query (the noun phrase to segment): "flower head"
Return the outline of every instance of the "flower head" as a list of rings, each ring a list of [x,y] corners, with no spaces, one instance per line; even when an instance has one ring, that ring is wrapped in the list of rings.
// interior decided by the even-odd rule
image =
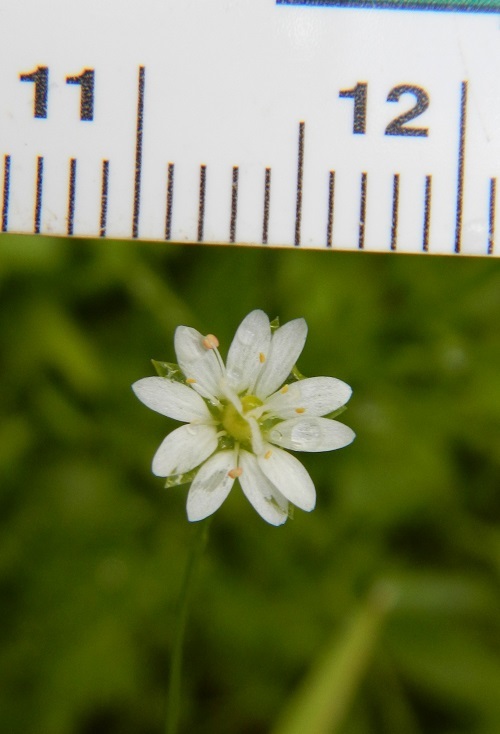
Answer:
[[[307,512],[314,508],[316,496],[313,482],[302,464],[285,450],[317,452],[338,449],[351,443],[355,436],[350,427],[325,416],[339,410],[350,398],[351,388],[340,380],[330,377],[302,378],[292,372],[305,343],[308,328],[304,319],[296,319],[274,329],[264,311],[256,310],[248,314],[237,329],[224,364],[218,350],[219,342],[213,334],[203,335],[191,327],[179,326],[175,333],[175,348],[178,365],[163,365],[162,376],[143,378],[133,385],[134,392],[145,405],[162,414],[185,423],[166,437],[153,458],[152,470],[155,475],[167,478],[167,487],[192,480],[187,499],[187,514],[190,521],[201,520],[215,512],[227,497],[236,479],[250,502],[263,519],[274,525],[284,524],[289,514],[289,502]]]

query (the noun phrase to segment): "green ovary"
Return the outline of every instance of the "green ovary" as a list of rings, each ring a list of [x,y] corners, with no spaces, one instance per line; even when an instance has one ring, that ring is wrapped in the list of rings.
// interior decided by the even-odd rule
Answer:
[[[251,431],[249,423],[240,412],[236,409],[232,403],[228,403],[222,410],[222,424],[227,433],[237,441],[244,444],[251,444]],[[243,413],[247,413],[250,410],[263,404],[261,400],[253,395],[246,395],[241,400]]]

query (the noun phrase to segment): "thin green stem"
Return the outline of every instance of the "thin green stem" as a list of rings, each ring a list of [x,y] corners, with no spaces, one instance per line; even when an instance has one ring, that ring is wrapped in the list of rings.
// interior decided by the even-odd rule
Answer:
[[[176,617],[173,648],[170,667],[169,688],[167,704],[166,727],[166,734],[177,734],[180,716],[181,686],[183,646],[190,598],[197,570],[207,542],[210,520],[206,520],[197,524],[193,531],[192,540],[181,589]]]

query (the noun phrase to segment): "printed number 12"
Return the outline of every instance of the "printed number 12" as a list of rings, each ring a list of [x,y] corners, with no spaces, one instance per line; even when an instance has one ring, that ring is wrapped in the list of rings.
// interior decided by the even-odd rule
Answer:
[[[407,126],[407,123],[422,114],[429,107],[429,97],[426,91],[417,85],[401,84],[391,89],[387,97],[387,102],[398,102],[401,96],[405,94],[412,94],[415,99],[415,104],[410,109],[394,118],[387,126],[385,130],[385,135],[400,136],[428,137],[428,128],[422,127]],[[351,89],[339,91],[339,97],[353,99],[354,103],[353,118],[353,134],[366,134],[367,106],[367,94],[368,84],[364,82],[359,82]]]

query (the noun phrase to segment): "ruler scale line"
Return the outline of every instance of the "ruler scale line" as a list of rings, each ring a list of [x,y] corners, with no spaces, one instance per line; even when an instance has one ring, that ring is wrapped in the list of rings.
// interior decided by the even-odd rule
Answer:
[[[68,194],[68,203],[67,226],[67,235],[70,236],[74,234],[74,218],[75,206],[76,174],[77,162],[75,158],[71,158],[70,161],[69,189]]]
[[[10,155],[4,155],[4,162],[3,185],[2,217],[2,232],[6,233],[8,230],[8,217],[9,209],[10,187],[10,173],[11,159]]]
[[[335,171],[331,170],[329,173],[329,185],[328,206],[327,229],[327,248],[332,248],[333,244],[333,232],[334,210],[335,181]]]
[[[139,225],[140,207],[141,185],[142,163],[143,137],[144,113],[145,68],[144,66],[139,66],[138,87],[137,117],[136,134],[135,172],[134,185],[134,198],[133,209],[132,236],[136,239],[139,235]]]
[[[205,199],[206,193],[206,165],[202,164],[200,167],[199,196],[198,211],[198,217],[197,240],[199,242],[203,242],[204,232]]]
[[[391,251],[395,251],[397,249],[398,231],[399,202],[399,188],[400,178],[399,174],[394,174],[393,179],[392,208],[391,233],[391,242],[390,247]]]
[[[426,175],[425,179],[424,202],[424,214],[423,231],[422,248],[423,252],[429,252],[429,238],[431,215],[432,178],[432,175]]]
[[[301,231],[302,209],[303,183],[304,151],[305,127],[305,122],[301,121],[299,124],[298,159],[297,166],[297,181],[296,204],[295,231],[294,246],[300,246],[301,242]]]
[[[237,219],[238,197],[238,192],[239,170],[238,166],[233,166],[232,173],[231,202],[230,232],[230,243],[234,244],[236,240],[236,225]]]
[[[100,229],[99,236],[102,238],[106,237],[107,217],[108,195],[109,171],[109,160],[103,160],[102,165],[101,201],[100,222]]]
[[[367,173],[363,172],[361,175],[360,196],[359,230],[358,233],[358,249],[364,249],[365,239],[366,211],[367,185]]]
[[[34,233],[39,235],[41,228],[42,195],[43,193],[43,174],[44,160],[43,156],[38,156],[37,159],[36,188],[34,222]]]
[[[488,245],[487,251],[488,255],[493,254],[495,245],[495,225],[496,203],[496,178],[490,178],[489,203],[489,222]]]
[[[262,232],[262,244],[268,244],[268,234],[270,210],[271,179],[271,168],[267,167],[265,170],[264,193],[263,225]]]
[[[175,168],[174,163],[169,163],[167,170],[167,194],[166,209],[165,232],[165,240],[170,240],[171,238],[172,215],[174,187],[174,178]]]
[[[459,124],[459,138],[458,155],[457,178],[456,212],[455,233],[455,242],[454,249],[455,253],[460,253],[461,249],[462,235],[463,204],[465,161],[466,125],[467,103],[467,82],[463,81],[461,85]]]

